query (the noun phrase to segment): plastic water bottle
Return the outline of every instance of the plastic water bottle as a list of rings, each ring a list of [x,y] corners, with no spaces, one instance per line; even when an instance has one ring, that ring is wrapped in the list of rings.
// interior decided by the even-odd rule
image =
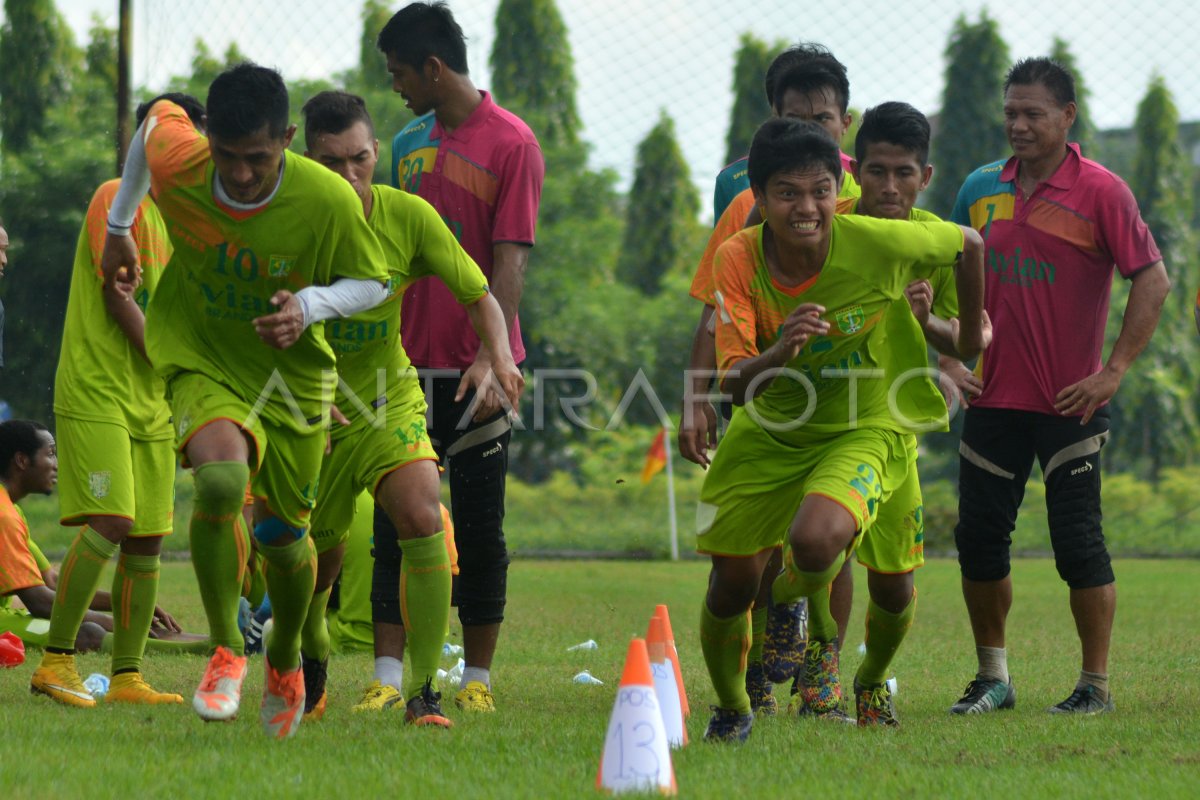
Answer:
[[[460,686],[465,668],[465,664],[464,660],[459,658],[455,666],[450,669],[446,674],[445,679],[447,687],[451,689],[457,690]]]
[[[444,643],[442,653],[444,657],[453,657],[462,655],[464,651],[462,646],[456,645],[449,642]]]
[[[574,676],[573,681],[574,683],[584,685],[604,685],[602,681],[592,676],[588,670],[584,670]]]
[[[887,679],[886,684],[892,696],[895,696],[897,692],[897,681],[894,676]]]
[[[593,650],[597,650],[599,647],[598,643],[592,639],[588,640],[567,648],[567,652]]]
[[[98,699],[102,697],[107,693],[110,683],[110,679],[105,675],[98,673],[94,673],[89,675],[84,682],[84,686],[94,698]]]

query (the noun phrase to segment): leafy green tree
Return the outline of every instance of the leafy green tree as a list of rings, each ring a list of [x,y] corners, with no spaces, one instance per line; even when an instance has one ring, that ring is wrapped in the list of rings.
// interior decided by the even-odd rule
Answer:
[[[947,62],[942,108],[933,145],[933,158],[937,168],[934,182],[926,194],[930,209],[944,216],[949,214],[962,181],[978,166],[1005,156],[1007,147],[1003,126],[1003,82],[1009,63],[1008,47],[1000,36],[997,23],[984,12],[978,23],[970,24],[963,15],[957,19],[945,52]]]
[[[735,59],[732,88],[734,99],[726,141],[725,163],[729,164],[747,154],[754,134],[760,125],[772,116],[772,109],[764,91],[764,80],[768,66],[785,46],[778,42],[772,47],[749,33],[743,33],[739,41],[739,47]]]
[[[1055,36],[1050,57],[1066,68],[1074,78],[1076,90],[1077,116],[1070,135],[1071,139],[1079,144],[1083,153],[1090,158],[1096,158],[1096,128],[1090,114],[1090,94],[1080,70],[1067,42]]]
[[[26,149],[34,137],[45,130],[49,110],[69,88],[71,74],[79,67],[81,54],[75,49],[73,37],[65,21],[57,11],[52,0],[5,0],[5,23],[0,29],[0,139],[6,152],[18,153]]]
[[[554,0],[500,0],[495,17],[496,37],[490,59],[492,74],[491,89],[498,103],[520,116],[531,128],[545,147],[560,143],[569,144],[577,141],[580,122],[576,106],[576,85],[572,54],[565,25]]]
[[[1192,202],[1188,163],[1178,138],[1179,114],[1163,78],[1155,76],[1139,105],[1134,127],[1137,138],[1137,152],[1130,186],[1171,272],[1176,287],[1164,305],[1158,328],[1146,349],[1128,373],[1113,403],[1114,433],[1109,461],[1138,465],[1151,482],[1157,482],[1163,468],[1191,461],[1195,455],[1200,432],[1194,391],[1200,371],[1197,366],[1200,353],[1194,329],[1191,288],[1195,286],[1198,271],[1196,237],[1189,225]],[[1122,308],[1128,297],[1128,282],[1119,282],[1114,291],[1114,307]],[[1120,315],[1110,317],[1108,336],[1111,343],[1120,330]]]
[[[638,146],[634,181],[627,208],[625,236],[617,273],[620,280],[647,295],[657,294],[664,276],[691,253],[690,245],[695,239],[699,201],[696,190],[690,179],[688,167],[677,141],[673,120],[662,110],[658,122]]]
[[[383,0],[366,0],[361,13],[362,27],[360,38],[360,50],[358,70],[363,77],[378,81],[387,76],[386,67],[386,58],[377,46],[378,34],[391,17],[392,12]]]

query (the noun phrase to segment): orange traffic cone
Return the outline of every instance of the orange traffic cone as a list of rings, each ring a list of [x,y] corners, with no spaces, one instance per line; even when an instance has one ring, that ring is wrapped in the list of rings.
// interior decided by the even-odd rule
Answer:
[[[691,715],[680,666],[680,662],[666,604],[658,604],[653,615],[662,620],[664,636],[666,643],[666,653],[672,663],[675,675],[676,684],[679,692],[681,712],[685,720]]]
[[[654,684],[670,746],[674,748],[680,748],[687,744],[687,734],[683,719],[678,688],[675,678],[674,667],[667,654],[665,634],[661,617],[655,615],[650,621],[646,642]]]
[[[624,669],[607,732],[604,749],[597,776],[596,787],[614,793],[655,790],[663,794],[675,795],[677,788],[665,727],[655,691],[646,641],[635,638],[630,642]]]

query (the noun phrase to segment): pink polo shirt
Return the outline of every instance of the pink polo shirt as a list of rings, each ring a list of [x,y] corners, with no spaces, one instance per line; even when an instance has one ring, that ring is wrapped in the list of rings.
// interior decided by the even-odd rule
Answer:
[[[393,140],[392,184],[420,196],[434,206],[490,282],[493,272],[493,246],[503,243],[533,244],[544,173],[542,153],[534,135],[521,119],[495,104],[488,92],[481,92],[482,102],[458,128],[448,134],[432,113],[419,117],[399,132]],[[473,362],[480,344],[465,310],[439,280],[425,277],[406,290],[402,304],[401,333],[403,346],[416,367],[465,369]],[[509,341],[515,361],[520,364],[525,356],[518,320],[514,320]]]
[[[985,240],[985,307],[994,325],[995,338],[983,356],[983,393],[971,405],[1055,414],[1054,401],[1060,390],[1100,371],[1114,265],[1126,279],[1162,260],[1160,253],[1126,183],[1103,166],[1081,156],[1077,145],[1071,143],[1066,158],[1051,178],[1038,186],[1030,198],[1022,198],[1016,188],[1017,162],[1015,157],[979,168],[967,178],[958,196],[951,220],[978,229]]]

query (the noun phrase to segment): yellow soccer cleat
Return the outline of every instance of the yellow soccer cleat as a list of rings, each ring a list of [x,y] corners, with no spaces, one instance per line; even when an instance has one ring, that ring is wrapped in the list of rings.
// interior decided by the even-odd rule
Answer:
[[[40,664],[33,674],[30,686],[31,693],[44,695],[66,705],[83,708],[90,708],[96,706],[96,701],[84,685],[76,669],[74,655],[45,652]]]
[[[404,699],[402,693],[393,686],[382,684],[379,680],[375,680],[365,689],[361,701],[352,707],[352,712],[377,712],[395,707],[404,709]]]
[[[159,692],[146,683],[139,672],[129,672],[114,675],[111,680],[109,690],[105,697],[106,703],[119,703],[148,705],[171,704],[183,704],[183,699],[180,694]]]
[[[455,704],[462,709],[474,712],[495,712],[495,707],[494,695],[488,686],[478,681],[470,681],[455,695]]]

